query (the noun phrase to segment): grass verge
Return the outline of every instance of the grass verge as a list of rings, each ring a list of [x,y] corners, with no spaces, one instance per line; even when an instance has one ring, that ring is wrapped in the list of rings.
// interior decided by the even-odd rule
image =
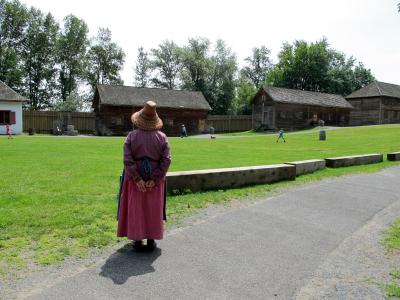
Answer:
[[[400,251],[400,217],[391,225],[385,235],[384,242],[386,248],[389,252]],[[391,282],[383,285],[383,287],[388,297],[400,297],[400,270],[390,272]]]
[[[394,297],[399,298],[400,296],[400,271],[394,271],[390,273],[390,275],[392,280],[391,283],[385,285],[384,288],[385,291],[387,296],[390,297]]]

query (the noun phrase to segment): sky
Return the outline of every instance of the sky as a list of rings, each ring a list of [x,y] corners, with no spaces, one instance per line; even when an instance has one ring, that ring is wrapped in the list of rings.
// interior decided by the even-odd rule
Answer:
[[[190,37],[205,37],[214,43],[219,38],[223,39],[236,55],[240,66],[244,66],[244,59],[251,54],[251,48],[264,45],[271,50],[271,58],[275,63],[283,42],[291,43],[296,40],[316,41],[326,36],[332,48],[354,57],[372,71],[377,80],[391,83],[400,84],[400,14],[397,10],[397,4],[400,0],[304,0],[300,1],[284,0],[273,1],[267,0],[134,0],[93,1],[87,0],[70,0],[66,1],[44,0],[21,0],[23,4],[41,9],[44,13],[51,12],[60,23],[66,15],[73,14],[82,19],[89,25],[89,36],[96,36],[99,27],[107,27],[112,31],[112,38],[126,53],[125,65],[121,75],[126,85],[134,85],[134,67],[138,47],[143,46],[146,51],[156,47],[165,39],[173,40],[179,45],[184,45]]]

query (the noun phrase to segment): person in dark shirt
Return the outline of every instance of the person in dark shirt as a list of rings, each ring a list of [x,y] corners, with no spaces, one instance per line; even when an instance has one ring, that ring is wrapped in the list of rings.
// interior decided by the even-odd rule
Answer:
[[[188,137],[185,125],[183,123],[181,126],[181,138],[186,137]]]

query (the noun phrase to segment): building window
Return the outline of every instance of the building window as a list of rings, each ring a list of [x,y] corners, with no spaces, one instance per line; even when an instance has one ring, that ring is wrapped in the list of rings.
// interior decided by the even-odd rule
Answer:
[[[11,124],[15,124],[15,112],[8,111],[4,111],[0,110],[0,125]]]
[[[286,117],[286,112],[285,111],[281,111],[279,112],[279,116],[281,119],[285,119]]]

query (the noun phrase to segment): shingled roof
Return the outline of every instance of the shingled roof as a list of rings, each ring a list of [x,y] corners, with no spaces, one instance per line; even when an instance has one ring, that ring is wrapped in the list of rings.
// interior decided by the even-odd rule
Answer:
[[[29,100],[16,92],[7,85],[4,82],[0,81],[0,101],[15,102],[26,102]]]
[[[347,96],[346,95],[346,99],[360,98],[377,97],[384,96],[398,98],[400,99],[400,85],[397,85],[383,82],[375,81],[373,82],[372,82],[366,86],[358,90]]]
[[[156,88],[146,88],[118,85],[97,85],[97,90],[99,98],[99,103],[104,105],[123,106],[135,106],[140,107],[147,101],[152,100],[156,102],[158,107],[171,108],[180,108],[202,110],[211,110],[211,108],[201,92],[178,90],[172,90]]]
[[[351,104],[347,102],[345,98],[340,95],[323,93],[306,91],[301,90],[281,88],[275,87],[265,87],[264,89],[267,94],[271,97],[273,101],[283,103],[297,104],[328,107],[347,108],[352,108]]]

